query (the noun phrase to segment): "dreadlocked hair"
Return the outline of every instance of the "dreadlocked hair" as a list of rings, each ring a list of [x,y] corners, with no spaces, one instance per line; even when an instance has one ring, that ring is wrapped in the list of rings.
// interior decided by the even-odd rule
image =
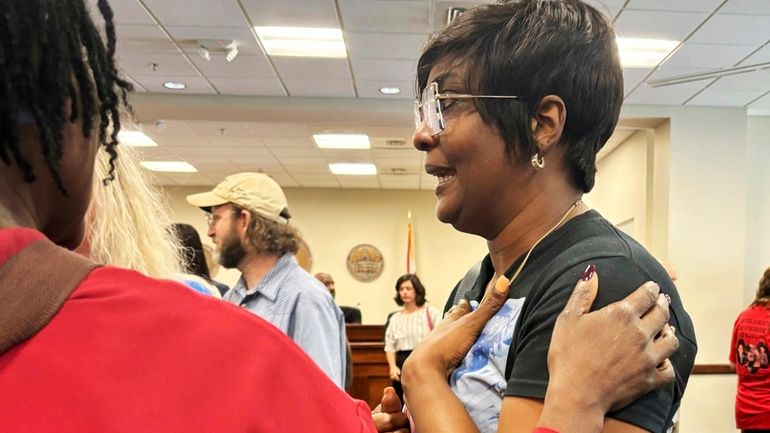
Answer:
[[[49,172],[59,189],[66,195],[67,191],[59,173],[59,164],[63,151],[63,129],[66,122],[73,123],[82,117],[83,134],[90,138],[94,128],[94,122],[98,113],[98,140],[109,155],[109,170],[105,183],[114,179],[117,139],[121,126],[119,110],[122,104],[132,114],[131,108],[127,100],[127,93],[133,90],[132,85],[119,77],[114,61],[116,40],[112,11],[106,0],[98,0],[98,8],[104,20],[104,39],[93,22],[83,0],[3,0],[0,6],[0,158],[8,166],[14,163],[20,168],[25,182],[32,183],[37,178],[25,154],[34,149],[21,149],[18,134],[19,125],[34,123],[38,131],[41,150]],[[69,102],[69,111],[65,106]]]

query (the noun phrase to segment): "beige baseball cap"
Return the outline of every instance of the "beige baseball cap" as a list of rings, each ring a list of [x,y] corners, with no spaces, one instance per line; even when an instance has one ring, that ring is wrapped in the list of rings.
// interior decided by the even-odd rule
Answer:
[[[231,175],[227,177],[215,187],[212,191],[189,195],[186,198],[189,203],[208,212],[215,206],[231,203],[254,212],[270,220],[281,223],[287,223],[290,216],[285,195],[278,183],[267,175],[263,173],[244,172]]]

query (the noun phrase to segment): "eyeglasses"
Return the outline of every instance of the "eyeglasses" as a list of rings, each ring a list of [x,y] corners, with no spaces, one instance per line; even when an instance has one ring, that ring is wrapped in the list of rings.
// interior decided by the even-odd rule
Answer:
[[[488,99],[521,99],[517,96],[487,95],[453,94],[440,94],[437,81],[428,85],[422,92],[420,100],[415,101],[414,111],[415,121],[415,126],[418,130],[424,121],[431,136],[436,135],[443,131],[445,127],[445,121],[442,110],[441,100],[454,99],[471,99],[475,98]]]

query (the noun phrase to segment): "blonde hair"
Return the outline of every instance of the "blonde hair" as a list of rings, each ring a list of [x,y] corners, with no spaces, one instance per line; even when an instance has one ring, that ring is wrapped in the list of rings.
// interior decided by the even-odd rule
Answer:
[[[136,152],[130,147],[121,146],[119,150],[120,155],[115,164],[115,179],[105,184],[104,180],[109,177],[109,155],[100,148],[96,158],[93,189],[93,196],[88,214],[88,241],[90,245],[90,257],[95,260],[110,265],[132,269],[156,278],[179,279],[183,272],[183,251],[180,240],[173,231],[162,192],[151,184],[147,173],[141,169]]]

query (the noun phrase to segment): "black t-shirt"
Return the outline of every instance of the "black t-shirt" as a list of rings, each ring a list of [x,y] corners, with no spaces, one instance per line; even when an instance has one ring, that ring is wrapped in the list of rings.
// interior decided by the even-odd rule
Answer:
[[[504,385],[504,395],[540,399],[544,398],[548,382],[547,355],[553,328],[557,317],[564,307],[580,276],[589,264],[594,264],[600,279],[598,295],[592,309],[598,309],[623,298],[647,281],[654,281],[660,285],[662,293],[668,293],[671,298],[669,323],[675,327],[680,343],[679,351],[670,359],[677,374],[675,382],[657,391],[649,393],[625,408],[607,416],[638,426],[652,432],[665,432],[678,408],[692,368],[697,349],[693,325],[684,309],[676,288],[663,267],[638,243],[620,231],[594,211],[589,211],[572,219],[541,242],[536,248],[512,286],[509,295],[508,318],[516,320],[512,338],[497,339],[497,344],[490,344],[491,337],[482,335],[477,342],[481,349],[474,347],[463,365],[455,371],[472,369],[486,362],[479,362],[479,354],[494,352],[502,341],[510,344],[505,362]],[[470,300],[480,301],[487,285],[494,273],[489,256],[482,263],[480,273],[473,288],[464,296]],[[522,256],[505,273],[509,279],[521,262]],[[456,393],[461,394],[465,388],[454,386],[458,375],[454,373],[451,382]],[[485,327],[485,332],[492,328],[510,330],[499,323]],[[488,340],[485,346],[480,343],[484,337]],[[446,309],[451,306],[454,290]]]

